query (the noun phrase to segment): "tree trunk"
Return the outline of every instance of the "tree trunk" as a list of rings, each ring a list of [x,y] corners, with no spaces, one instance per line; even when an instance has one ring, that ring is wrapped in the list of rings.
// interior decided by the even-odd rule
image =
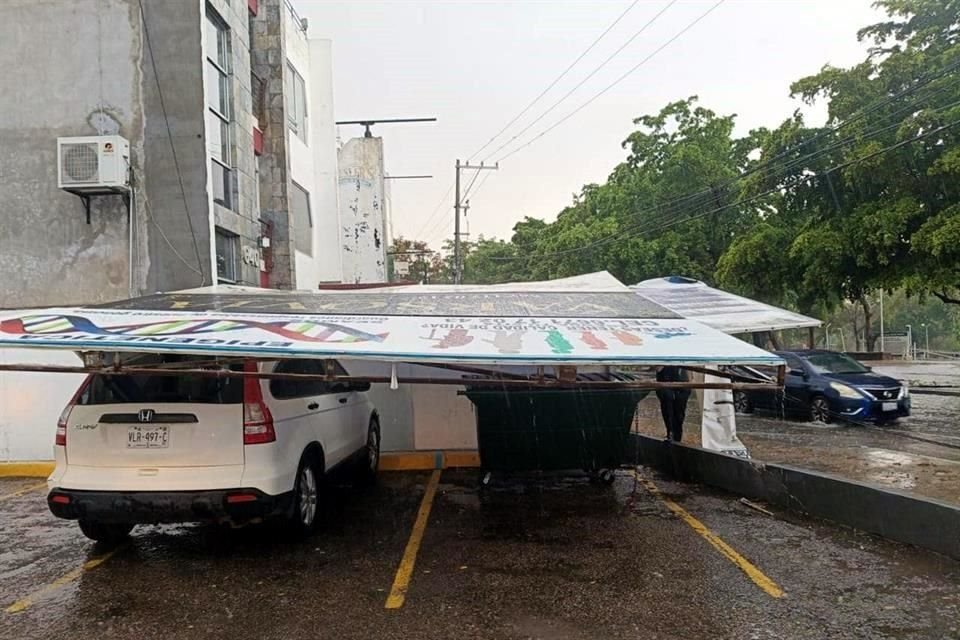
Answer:
[[[853,330],[854,350],[859,352],[860,346],[860,333],[858,319],[858,314],[855,306],[852,310],[852,324]]]
[[[874,350],[874,345],[875,337],[873,336],[871,320],[872,320],[871,313],[872,309],[866,295],[860,295],[859,300],[864,312],[864,340],[866,351],[871,352]]]

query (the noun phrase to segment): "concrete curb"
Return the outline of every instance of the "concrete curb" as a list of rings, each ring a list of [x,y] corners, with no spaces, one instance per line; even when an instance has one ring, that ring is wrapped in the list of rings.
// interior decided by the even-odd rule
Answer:
[[[474,450],[455,450],[448,451],[384,452],[381,456],[379,471],[390,471],[429,470],[452,468],[479,468],[479,453]],[[52,473],[55,465],[53,461],[18,461],[0,463],[0,477],[29,477],[46,478]]]
[[[464,450],[454,451],[424,451],[402,452],[386,452],[381,455],[379,470],[385,471],[430,470],[452,468],[474,468],[480,466],[479,453],[476,451]]]
[[[53,471],[55,465],[53,461],[18,461],[16,462],[4,462],[0,463],[0,477],[26,477],[47,478]]]
[[[630,435],[640,441],[636,443],[640,463],[654,468],[682,481],[701,483],[749,498],[762,500],[775,505],[960,559],[960,506],[796,467],[741,459],[691,446],[669,443],[651,437]]]

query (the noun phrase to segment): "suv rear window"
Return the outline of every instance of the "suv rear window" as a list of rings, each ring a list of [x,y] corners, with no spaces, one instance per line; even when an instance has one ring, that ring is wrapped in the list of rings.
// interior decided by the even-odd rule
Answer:
[[[175,403],[228,404],[241,403],[243,399],[243,379],[238,377],[220,378],[185,374],[176,376],[168,375],[96,375],[78,402],[83,405],[142,403]],[[209,361],[209,358],[182,356],[162,356],[162,362]],[[160,356],[138,358],[127,363],[144,366],[160,363]],[[231,365],[232,369],[239,370],[242,365]]]

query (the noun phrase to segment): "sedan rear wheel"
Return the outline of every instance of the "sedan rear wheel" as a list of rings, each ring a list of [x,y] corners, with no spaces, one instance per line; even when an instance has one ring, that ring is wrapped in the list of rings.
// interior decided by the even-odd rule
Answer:
[[[739,414],[749,414],[753,412],[753,408],[749,398],[744,391],[736,390],[733,395],[733,400],[735,412]]]

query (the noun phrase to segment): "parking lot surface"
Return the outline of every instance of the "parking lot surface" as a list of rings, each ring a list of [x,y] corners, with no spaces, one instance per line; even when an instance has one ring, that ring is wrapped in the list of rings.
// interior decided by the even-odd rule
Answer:
[[[731,496],[661,479],[642,469],[619,471],[613,486],[598,485],[579,475],[496,477],[482,490],[476,471],[443,471],[421,537],[401,607],[385,608],[410,543],[431,473],[385,473],[375,488],[361,492],[345,486],[332,489],[325,530],[305,540],[291,541],[265,526],[231,530],[208,526],[139,526],[128,543],[110,550],[83,539],[74,522],[58,521],[48,513],[36,479],[0,479],[0,638],[340,638],[541,638],[548,639],[657,638],[960,638],[960,563],[927,552],[778,512],[764,513]]]

